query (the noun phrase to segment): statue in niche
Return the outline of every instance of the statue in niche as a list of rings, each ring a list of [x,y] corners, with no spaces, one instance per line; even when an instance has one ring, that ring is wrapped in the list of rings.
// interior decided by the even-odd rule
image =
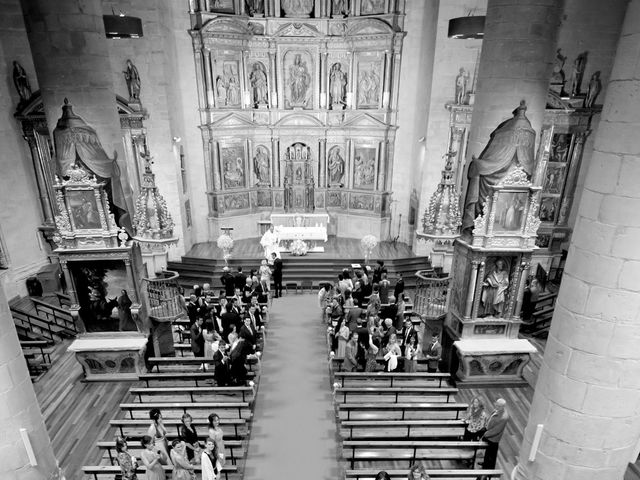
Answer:
[[[550,83],[550,89],[556,93],[561,96],[566,96],[566,91],[565,93],[564,88],[566,77],[563,68],[567,58],[567,57],[561,54],[561,49],[557,49],[556,56],[556,60],[552,71],[552,75]]]
[[[218,76],[216,80],[216,90],[219,106],[225,106],[227,102],[227,89],[224,80],[222,76]]]
[[[140,98],[140,94],[141,82],[137,67],[136,67],[129,58],[126,62],[126,70],[123,72],[127,86],[130,101],[134,100],[139,102]]]
[[[596,71],[592,76],[590,80],[586,97],[584,103],[584,108],[593,108],[595,104],[595,101],[602,88],[600,77],[600,71]]]
[[[334,147],[331,151],[329,157],[329,161],[328,166],[330,174],[330,183],[333,185],[341,185],[344,176],[345,164],[344,158],[341,156],[339,147]]]
[[[466,72],[464,68],[460,68],[459,73],[456,77],[455,84],[455,103],[458,105],[462,105],[465,103],[465,99],[467,92],[467,87],[469,76],[468,72]]]
[[[254,62],[249,78],[251,85],[253,97],[253,103],[256,108],[262,105],[266,105],[268,92],[266,70],[264,66],[261,62]]]
[[[379,82],[379,77],[375,70],[374,65],[368,69],[361,71],[358,86],[358,101],[359,105],[368,106],[374,106],[378,103],[380,80]]]
[[[363,0],[362,3],[361,10],[362,14],[368,14],[383,13],[384,0]]]
[[[306,102],[307,91],[309,87],[311,78],[310,74],[309,74],[306,62],[302,60],[301,54],[296,54],[293,64],[289,68],[289,83],[291,99],[291,104],[295,106],[304,106]]]
[[[13,61],[13,81],[20,98],[20,103],[27,101],[32,95],[32,92],[29,80],[26,72],[22,66],[16,61]]]
[[[264,12],[264,0],[247,0],[246,2],[247,10],[251,16],[261,16]]]
[[[258,184],[266,185],[270,185],[270,172],[269,159],[266,151],[264,147],[259,146],[257,149],[256,154],[253,160],[254,172],[258,180]]]
[[[535,132],[525,114],[526,110],[524,99],[513,113],[513,118],[504,122],[492,133],[488,144],[478,158],[472,157],[467,173],[468,183],[464,205],[464,210],[462,228],[463,234],[470,236],[472,232],[475,218],[482,213],[486,198],[492,193],[491,187],[496,185],[514,168],[521,167],[527,174],[531,175],[534,159]]]
[[[341,18],[347,16],[350,10],[349,1],[347,0],[333,0],[332,5],[332,17],[337,17]]]
[[[332,106],[332,109],[339,109],[344,108],[346,95],[347,75],[342,70],[342,64],[338,62],[332,65],[330,75],[330,102]]]
[[[503,315],[506,302],[506,296],[509,285],[509,273],[506,267],[506,263],[502,258],[498,258],[495,262],[493,269],[485,278],[483,282],[483,286],[481,298],[485,316],[490,315],[500,317]]]
[[[285,13],[285,17],[309,17],[314,7],[314,0],[281,0],[281,5]]]
[[[232,67],[232,65],[225,65],[224,70],[224,78],[226,89],[226,105],[240,105],[240,90],[239,79],[236,73]]]
[[[588,52],[584,52],[579,54],[574,61],[573,66],[571,80],[571,96],[576,96],[580,94],[581,86],[586,65]]]

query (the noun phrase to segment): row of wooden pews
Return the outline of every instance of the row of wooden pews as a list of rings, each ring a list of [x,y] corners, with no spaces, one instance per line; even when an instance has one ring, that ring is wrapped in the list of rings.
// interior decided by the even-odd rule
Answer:
[[[449,479],[502,478],[503,472],[499,470],[480,470],[472,468],[487,445],[481,441],[461,441],[465,428],[463,417],[469,405],[456,401],[457,389],[451,386],[449,374],[420,371],[414,373],[394,372],[347,372],[332,370],[333,395],[342,447],[342,458],[345,463],[345,479],[350,480],[374,480],[378,471],[385,470],[393,478],[406,478],[411,467],[416,464],[422,464],[433,479]]]
[[[182,355],[173,357],[152,357],[148,359],[149,372],[139,376],[140,381],[130,389],[127,400],[120,404],[120,414],[109,422],[107,435],[96,445],[100,452],[100,461],[95,465],[83,466],[83,474],[95,480],[111,478],[120,473],[115,446],[115,435],[121,435],[127,438],[129,452],[138,459],[143,448],[140,441],[147,433],[150,423],[148,413],[151,408],[158,408],[162,411],[163,422],[168,431],[167,438],[169,444],[178,437],[182,414],[189,413],[202,445],[208,436],[208,416],[215,412],[220,418],[220,425],[224,433],[226,463],[222,470],[222,478],[226,480],[237,480],[241,478],[247,451],[255,400],[260,378],[260,355],[252,355],[247,358],[248,379],[246,385],[234,386],[215,386],[213,365],[209,363],[207,371],[198,371],[203,359],[194,357],[190,350],[184,349]],[[137,472],[139,480],[145,479],[145,468],[139,465]],[[166,465],[167,478],[171,477],[172,465]],[[199,478],[200,466],[195,464],[195,471]],[[268,324],[267,315],[263,321]]]

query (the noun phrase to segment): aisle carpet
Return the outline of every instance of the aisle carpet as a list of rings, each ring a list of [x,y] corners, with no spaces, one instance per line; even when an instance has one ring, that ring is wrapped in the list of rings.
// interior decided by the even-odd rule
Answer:
[[[322,324],[315,294],[300,294],[290,293],[283,298],[273,299],[265,354],[262,363],[262,370],[244,476],[244,480],[280,480],[302,478],[306,480],[337,479],[341,474],[337,458],[336,428],[325,344],[326,327]]]

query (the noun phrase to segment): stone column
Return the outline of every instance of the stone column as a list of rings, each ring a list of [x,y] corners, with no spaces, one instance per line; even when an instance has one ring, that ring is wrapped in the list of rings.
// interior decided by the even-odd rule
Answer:
[[[539,139],[546,104],[546,100],[563,3],[556,0],[489,0],[487,10],[484,36],[478,74],[477,90],[467,153],[468,161],[472,155],[478,156],[487,144],[491,133],[500,123],[512,117],[511,113],[523,98],[527,104],[527,115]]]
[[[637,345],[640,334],[640,233],[640,144],[637,133],[640,128],[640,78],[637,73],[640,68],[640,0],[630,0],[604,102],[602,117],[595,137],[593,155],[589,165],[567,261],[522,446],[515,478],[523,480],[572,479],[596,478],[600,480],[619,480],[623,477],[629,461],[635,461],[640,433],[639,409],[640,401],[640,350]],[[544,426],[535,461],[528,460],[536,429],[539,424]]]
[[[57,477],[59,469],[57,463],[34,390],[13,322],[2,283],[0,281],[0,402],[2,406],[0,410],[0,449],[2,461],[0,465],[0,479],[46,480]],[[27,455],[20,430],[24,428],[34,453],[37,466],[32,466]]]

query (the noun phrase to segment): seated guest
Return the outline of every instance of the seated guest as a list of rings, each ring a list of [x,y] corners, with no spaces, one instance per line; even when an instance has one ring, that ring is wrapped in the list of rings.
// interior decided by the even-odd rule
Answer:
[[[351,332],[347,344],[345,348],[345,355],[343,365],[343,370],[348,372],[356,370],[358,363],[356,358],[358,347],[358,332]]]
[[[397,343],[397,338],[395,333],[392,333],[389,337],[386,347],[384,349],[385,353],[384,358],[386,362],[386,366],[385,370],[389,372],[397,370],[398,364],[398,359],[401,355],[400,347]]]

